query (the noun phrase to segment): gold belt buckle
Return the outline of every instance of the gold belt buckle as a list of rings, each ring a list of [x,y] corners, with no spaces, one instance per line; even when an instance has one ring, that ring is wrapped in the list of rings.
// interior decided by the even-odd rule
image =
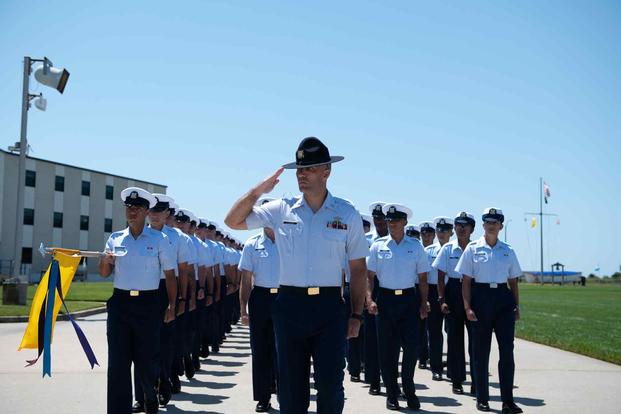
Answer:
[[[270,292],[271,294],[275,294],[278,293],[278,288],[270,288]]]
[[[394,291],[395,295],[399,296],[403,294],[403,290],[399,289]]]
[[[140,292],[137,290],[130,290],[130,296],[135,297],[139,296]]]
[[[318,287],[309,287],[307,290],[307,294],[312,296],[313,295],[318,295],[320,292],[320,288]]]
[[[497,288],[498,286],[498,284],[496,283],[491,283],[489,284],[490,288]]]

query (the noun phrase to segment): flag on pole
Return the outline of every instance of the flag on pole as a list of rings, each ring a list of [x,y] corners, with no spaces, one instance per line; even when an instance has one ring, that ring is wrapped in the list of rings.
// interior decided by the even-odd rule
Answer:
[[[537,218],[533,216],[531,220],[531,228],[535,228],[537,224]]]
[[[38,349],[38,354],[35,359],[27,361],[27,366],[33,366],[43,353],[43,376],[51,376],[51,346],[56,318],[62,304],[73,326],[91,367],[98,363],[90,345],[83,332],[69,312],[64,300],[79,264],[81,257],[78,250],[58,249],[53,252],[53,258],[34,295],[31,306],[28,323],[18,350],[25,349]]]
[[[551,196],[550,188],[548,184],[545,181],[543,185],[544,189],[544,200],[547,205],[548,201],[548,197],[549,199]]]

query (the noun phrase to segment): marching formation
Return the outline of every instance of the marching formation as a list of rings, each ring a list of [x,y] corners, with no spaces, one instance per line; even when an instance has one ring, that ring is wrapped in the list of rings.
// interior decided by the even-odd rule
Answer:
[[[257,413],[270,411],[272,394],[277,394],[280,412],[290,414],[309,412],[311,367],[317,398],[317,413],[342,413],[344,408],[344,371],[347,367],[351,382],[368,382],[370,395],[381,395],[384,386],[387,410],[400,410],[400,399],[415,411],[421,407],[415,388],[415,369],[430,369],[433,381],[451,380],[447,391],[463,395],[466,376],[465,335],[467,331],[471,386],[469,392],[475,397],[477,410],[489,411],[488,369],[492,333],[496,336],[500,358],[498,363],[503,414],[523,412],[513,401],[514,364],[513,351],[515,321],[519,318],[518,276],[522,273],[514,250],[498,238],[505,217],[499,208],[485,208],[481,217],[484,235],[475,241],[470,238],[478,222],[473,214],[465,211],[409,226],[413,210],[400,203],[373,202],[369,207],[370,216],[360,213],[348,200],[331,195],[326,186],[334,164],[344,157],[332,156],[321,141],[313,137],[303,139],[296,152],[296,161],[284,166],[238,199],[224,221],[231,230],[262,229],[242,245],[215,224],[177,206],[171,197],[130,186],[122,192],[128,227],[111,235],[105,247],[110,254],[99,262],[102,277],[114,276],[114,292],[108,303],[108,413],[155,412],[181,390],[179,375],[191,379],[203,359],[218,351],[232,325],[240,321],[250,327],[253,391]],[[301,196],[278,199],[264,197],[275,188],[284,169],[295,169]],[[443,328],[446,333],[448,349],[445,375]],[[118,249],[128,252],[120,258],[113,255]],[[134,385],[130,383],[132,364],[134,368]]]

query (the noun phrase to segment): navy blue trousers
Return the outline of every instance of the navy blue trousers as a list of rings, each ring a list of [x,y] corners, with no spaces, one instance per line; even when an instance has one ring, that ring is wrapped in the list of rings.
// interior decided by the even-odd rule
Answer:
[[[478,321],[471,323],[473,331],[475,362],[475,375],[477,400],[487,402],[489,398],[489,383],[488,374],[492,332],[495,334],[499,349],[499,361],[498,366],[501,394],[501,401],[506,402],[513,402],[513,394],[514,372],[515,368],[513,351],[514,343],[515,313],[515,301],[511,290],[505,285],[501,285],[497,288],[490,288],[485,285],[474,283],[472,287],[471,306],[477,317]]]
[[[173,343],[174,321],[167,324],[163,323],[165,312],[168,306],[168,299],[165,279],[161,279],[159,284],[158,295],[159,299],[161,316],[160,341],[160,345],[156,354],[155,354],[152,362],[153,366],[152,371],[158,373],[155,382],[156,386],[161,383],[164,391],[170,391],[169,380],[162,381],[163,378],[170,379],[170,367],[172,364],[172,357],[174,350]],[[144,402],[145,395],[140,378],[136,371],[136,365],[134,365],[134,397],[136,401]]]
[[[343,373],[345,366],[346,340],[346,327],[350,310],[346,308],[340,292],[332,290],[315,296],[286,292],[281,288],[274,304],[273,317],[276,339],[279,385],[279,399],[281,412],[285,414],[304,414],[308,412],[310,393],[309,381],[311,356],[313,361],[315,390],[317,390],[317,414],[342,414],[344,403]]]
[[[429,359],[429,350],[428,323],[428,319],[420,319],[420,315],[419,317],[418,330],[418,346],[417,357],[419,362],[423,363],[427,363]],[[417,283],[416,285],[417,292],[419,291]],[[420,314],[417,312],[418,315]]]
[[[364,323],[363,327],[364,331],[364,351],[365,373],[365,382],[369,384],[373,387],[380,387],[380,363],[378,346],[378,342],[376,322],[376,316],[368,313],[369,312],[364,312]],[[374,300],[376,300],[379,287],[379,283],[376,277],[374,280],[374,288],[372,294]]]
[[[427,327],[431,372],[440,374],[443,372],[442,357],[443,353],[444,339],[442,328],[444,319],[444,315],[441,311],[441,307],[438,301],[438,294],[437,285],[429,284],[428,295],[428,300],[431,309],[428,315],[427,322]]]
[[[108,317],[107,323],[108,360],[107,383],[107,413],[112,414],[130,414],[132,407],[132,393],[131,364],[135,364],[135,372],[141,384],[146,400],[156,400],[156,380],[158,372],[153,362],[157,356],[159,347],[160,328],[162,324],[161,306],[156,290],[149,294],[142,292],[140,296],[132,297],[127,293],[122,293],[115,290],[112,297],[107,302]]]
[[[354,338],[350,338],[347,342],[347,368],[350,375],[359,377],[361,372],[362,356],[362,350],[364,342],[364,328],[361,326],[358,337]],[[351,309],[350,290],[348,284],[344,290],[343,295],[347,309]]]
[[[248,301],[250,329],[250,342],[252,353],[252,365],[253,397],[255,401],[269,401],[271,396],[271,388],[273,384],[277,383],[277,371],[276,352],[274,328],[272,316],[273,305],[278,294],[271,294],[267,288],[254,287],[251,293]]]
[[[464,337],[464,327],[466,327],[468,334],[468,351],[470,363],[470,372],[472,384],[475,384],[474,373],[474,362],[473,341],[471,333],[471,325],[467,320],[464,308],[462,290],[462,284],[460,280],[455,278],[449,278],[445,290],[445,301],[449,307],[449,313],[446,317],[446,322],[448,327],[447,338],[447,344],[448,352],[447,356],[448,368],[451,378],[452,384],[460,384],[464,382],[466,378],[466,367]]]
[[[410,395],[415,393],[414,380],[413,381],[416,363],[416,356],[418,347],[419,309],[420,300],[416,289],[404,290],[402,295],[398,296],[385,289],[380,289],[377,299],[378,313],[376,320],[377,326],[382,378],[385,385],[388,399],[395,401],[399,395],[398,379],[400,347],[403,347],[403,354],[401,372],[401,380],[404,393]]]

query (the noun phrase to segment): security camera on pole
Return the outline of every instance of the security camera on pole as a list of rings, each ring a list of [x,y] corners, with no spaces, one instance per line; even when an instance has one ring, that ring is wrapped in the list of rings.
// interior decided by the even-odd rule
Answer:
[[[64,69],[54,67],[51,61],[46,56],[42,59],[34,59],[27,56],[24,58],[21,125],[20,142],[9,148],[13,151],[19,151],[18,181],[17,190],[17,204],[15,228],[15,240],[14,267],[13,274],[18,276],[21,272],[22,234],[24,201],[25,169],[26,165],[26,158],[28,150],[27,135],[27,125],[28,111],[30,107],[30,101],[36,98],[35,105],[40,111],[45,111],[47,106],[47,102],[42,93],[32,95],[29,91],[29,82],[33,63],[38,62],[43,64],[35,70],[35,78],[39,83],[57,90],[62,94],[64,90],[69,77],[69,72]]]

